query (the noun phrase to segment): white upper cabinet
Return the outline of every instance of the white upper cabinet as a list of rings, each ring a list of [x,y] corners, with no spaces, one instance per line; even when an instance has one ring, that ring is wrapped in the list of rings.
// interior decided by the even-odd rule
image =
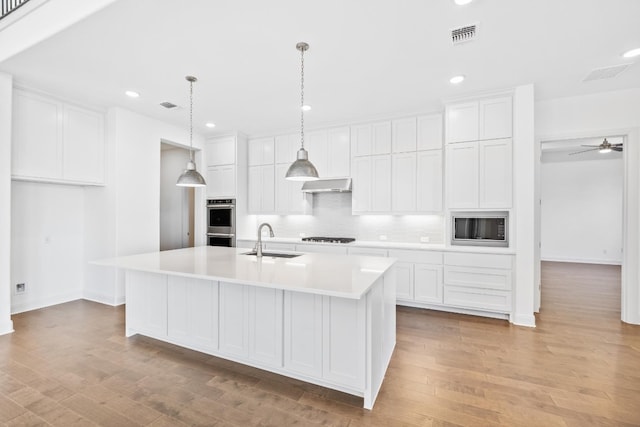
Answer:
[[[262,138],[250,140],[248,143],[249,146],[248,161],[249,166],[255,166],[273,164],[274,162],[274,138],[270,137],[271,138]]]
[[[305,148],[307,149],[309,160],[316,168],[320,177],[323,178],[327,177],[328,168],[327,147],[327,130],[321,130],[319,131],[314,131],[308,132],[305,136]]]
[[[512,137],[512,97],[504,96],[448,105],[446,109],[446,142],[451,143],[504,138]]]
[[[371,175],[371,160],[370,156],[365,156],[361,157],[354,157],[352,163],[352,213],[367,213],[371,208],[371,194],[372,190]]]
[[[479,207],[484,208],[510,208],[512,205],[512,140],[509,138],[487,141],[481,141],[479,147]]]
[[[391,208],[391,155],[383,155],[381,156],[374,156],[354,157],[352,166],[353,178],[352,209],[352,213],[356,214],[369,213],[381,213],[390,212]]]
[[[446,139],[447,143],[463,142],[468,141],[474,141],[479,139],[479,127],[478,123],[479,117],[479,106],[477,101],[451,105],[446,106]]]
[[[425,150],[442,149],[443,139],[443,118],[442,114],[435,114],[431,115],[421,116],[417,117],[417,150],[420,151]]]
[[[416,156],[417,176],[417,185],[416,210],[419,212],[442,212],[443,184],[442,150],[418,151]]]
[[[16,89],[14,93],[13,115],[12,164],[12,174],[15,179],[55,182],[84,185],[100,185],[104,183],[104,115],[100,113],[68,104],[49,97],[32,93],[24,90]]]
[[[508,138],[512,136],[512,97],[502,97],[483,100],[479,101],[479,135],[481,140]]]
[[[447,146],[446,157],[447,166],[446,171],[447,197],[447,204],[449,208],[478,208],[478,193],[479,189],[478,178],[479,158],[477,142],[466,142],[468,143],[451,144]]]
[[[235,198],[237,194],[236,189],[236,167],[235,163],[230,165],[213,166],[207,167],[206,183],[207,181],[207,198]]]
[[[417,129],[416,120],[416,117],[406,118],[392,121],[392,147],[394,153],[399,153],[416,151],[417,141]]]
[[[403,212],[410,213],[416,211],[416,185],[417,181],[416,160],[416,152],[408,153],[394,154],[392,161],[392,210],[395,212]]]
[[[252,166],[248,167],[248,209],[250,214],[273,213],[275,210],[275,188],[274,165]]]
[[[311,211],[311,201],[312,195],[308,193],[302,193],[301,188],[303,183],[299,181],[292,181],[285,178],[286,173],[289,167],[289,163],[275,164],[275,212],[279,214],[309,214]]]
[[[391,153],[392,131],[391,121],[384,121],[371,124],[358,125],[351,127],[351,137],[353,149],[352,156],[361,156],[385,154]]]
[[[350,137],[350,131],[349,127],[332,128],[328,130],[327,151],[327,170],[325,176],[321,175],[321,178],[328,177],[348,177],[351,175],[350,170],[350,154],[351,150]]]
[[[206,164],[208,166],[214,166],[236,164],[236,138],[232,136],[228,137],[216,138],[207,140],[205,144]]]
[[[298,132],[294,134],[275,136],[275,163],[278,164],[284,163],[291,164],[296,160],[297,152],[300,146],[300,140],[301,136]]]

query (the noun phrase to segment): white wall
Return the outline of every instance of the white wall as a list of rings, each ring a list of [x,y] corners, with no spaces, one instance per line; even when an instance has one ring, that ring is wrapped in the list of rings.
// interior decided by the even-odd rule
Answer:
[[[600,93],[586,96],[565,98],[543,101],[536,103],[536,137],[537,141],[621,134],[627,135],[627,142],[624,157],[624,174],[625,188],[624,223],[626,232],[623,236],[624,248],[622,274],[622,320],[631,323],[640,324],[640,223],[640,175],[638,170],[640,166],[640,88],[630,90]]]
[[[188,235],[189,213],[188,204],[189,200],[188,193],[189,189],[176,186],[176,181],[180,171],[184,169],[189,159],[189,151],[181,148],[162,149],[161,154],[160,183],[160,250],[168,250],[188,247]]]
[[[87,212],[85,234],[87,252],[95,255],[95,259],[133,254],[160,250],[160,146],[162,139],[188,147],[188,129],[169,124],[120,108],[110,108],[107,114],[107,166],[106,171],[107,187],[102,189],[87,189],[92,205]],[[124,302],[124,271],[86,264],[85,298],[111,304],[120,304]],[[196,189],[195,204],[195,246],[203,245],[205,241],[205,189]],[[199,136],[194,134],[194,148],[202,148],[204,140]],[[196,152],[197,167],[202,168],[201,152]],[[176,180],[183,169],[182,165],[176,173]]]
[[[84,193],[82,187],[62,185],[13,181],[12,187],[11,210],[12,211],[11,256],[12,312],[17,313],[82,298],[84,249]],[[25,283],[27,292],[19,294],[15,293],[15,283]]]
[[[13,328],[11,317],[11,301],[10,258],[11,212],[11,140],[12,118],[12,96],[13,92],[12,77],[0,72],[0,237],[0,283],[0,335],[12,332]]]
[[[556,162],[543,163],[541,167],[541,260],[613,264],[620,264],[622,260],[623,194],[624,162],[620,159]]]

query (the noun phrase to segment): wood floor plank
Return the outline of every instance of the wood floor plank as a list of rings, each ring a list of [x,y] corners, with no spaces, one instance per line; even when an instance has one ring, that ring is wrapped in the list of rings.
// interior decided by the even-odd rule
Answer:
[[[124,307],[110,307],[86,301],[78,301],[12,316],[16,333],[0,337],[0,425],[108,426],[112,425],[179,426],[183,425],[232,426],[317,426],[364,427],[467,426],[640,426],[640,327],[620,322],[620,267],[610,266],[544,262],[542,272],[543,287],[541,312],[536,315],[537,328],[521,328],[501,320],[402,307],[397,308],[397,346],[373,411],[364,410],[360,398],[143,337],[124,337]]]

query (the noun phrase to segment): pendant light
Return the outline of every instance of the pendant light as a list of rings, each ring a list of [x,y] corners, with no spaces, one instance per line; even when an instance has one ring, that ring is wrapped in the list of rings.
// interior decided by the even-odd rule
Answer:
[[[183,172],[178,179],[176,185],[183,187],[201,187],[206,186],[206,182],[200,173],[196,169],[196,165],[194,160],[193,149],[193,83],[197,81],[197,78],[192,76],[186,76],[185,79],[189,82],[190,86],[190,159],[185,170]]]
[[[309,181],[319,179],[318,172],[314,165],[308,160],[308,153],[304,148],[304,114],[305,110],[304,97],[304,52],[309,49],[309,45],[303,41],[296,44],[296,49],[301,52],[301,107],[301,147],[297,154],[297,158],[289,168],[286,174],[286,179],[294,181]]]

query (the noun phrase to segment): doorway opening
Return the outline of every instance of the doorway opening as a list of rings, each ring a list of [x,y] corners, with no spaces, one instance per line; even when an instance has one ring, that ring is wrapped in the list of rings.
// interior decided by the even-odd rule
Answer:
[[[161,146],[160,179],[160,251],[190,247],[194,247],[194,218],[195,192],[194,188],[176,186],[176,182],[189,159],[189,150],[163,142]]]
[[[594,278],[601,274],[620,278],[623,261],[625,205],[625,170],[624,151],[626,138],[622,135],[603,135],[584,138],[542,141],[540,163],[540,256],[542,272],[540,290],[537,301],[539,307],[544,304],[552,305],[553,291],[545,293],[545,270],[571,272],[571,277],[566,277],[576,285],[574,304],[579,305],[581,299],[594,289],[580,289],[580,282],[576,277]],[[621,305],[620,292],[623,284],[618,280],[616,292],[607,292],[607,286],[603,285],[601,298],[617,300],[616,309],[620,318]],[[607,144],[614,146],[613,150],[604,149]]]

